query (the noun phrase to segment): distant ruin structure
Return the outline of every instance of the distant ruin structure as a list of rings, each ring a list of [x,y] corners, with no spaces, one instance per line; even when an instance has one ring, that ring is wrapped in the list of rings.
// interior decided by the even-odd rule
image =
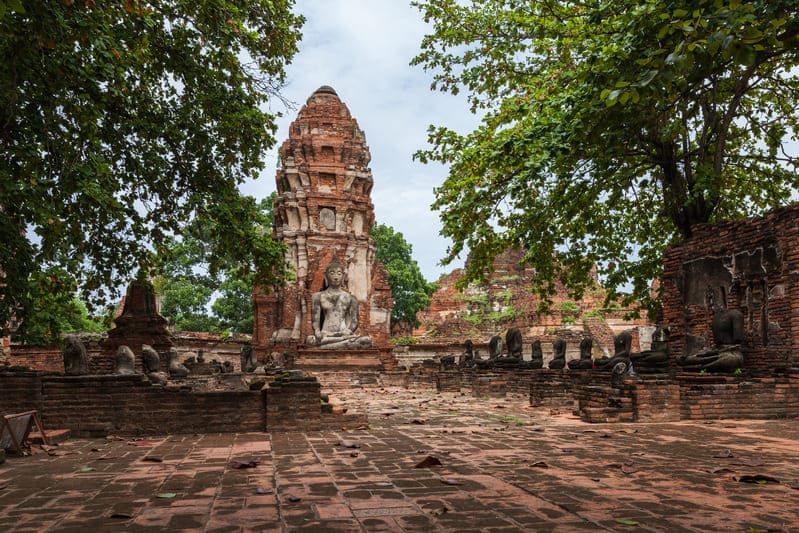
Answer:
[[[257,287],[253,294],[255,319],[252,344],[258,358],[288,353],[300,367],[300,360],[310,361],[315,356],[333,362],[337,356],[342,365],[372,353],[384,367],[391,364],[390,316],[393,305],[386,270],[376,257],[376,250],[371,231],[374,221],[374,210],[370,196],[374,180],[369,165],[371,156],[363,132],[332,87],[322,86],[311,95],[290,127],[289,136],[280,149],[280,164],[276,177],[278,195],[274,207],[274,238],[287,246],[286,259],[294,269],[295,277],[284,286],[265,291]],[[306,340],[314,337],[313,318],[313,295],[326,289],[326,270],[335,256],[345,272],[341,287],[358,301],[357,336],[371,338],[371,348],[346,348],[342,350],[322,350]]]

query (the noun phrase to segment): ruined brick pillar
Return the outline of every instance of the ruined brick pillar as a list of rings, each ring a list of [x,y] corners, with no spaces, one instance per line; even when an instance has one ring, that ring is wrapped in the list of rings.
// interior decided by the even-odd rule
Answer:
[[[369,167],[370,155],[363,132],[331,86],[322,86],[311,95],[290,127],[289,137],[281,147],[279,168],[276,177],[278,195],[274,207],[274,238],[287,246],[287,261],[293,266],[296,277],[285,285],[267,292],[255,287],[253,296],[255,311],[253,346],[259,358],[264,354],[285,352],[292,355],[303,348],[305,338],[313,333],[311,323],[312,295],[323,288],[324,272],[334,253],[345,267],[346,276],[344,288],[359,300],[359,326],[355,334],[371,336],[373,347],[381,353],[381,360],[391,356],[390,315],[393,305],[385,267],[377,260],[371,230],[374,220],[374,210],[370,195],[374,181]]]

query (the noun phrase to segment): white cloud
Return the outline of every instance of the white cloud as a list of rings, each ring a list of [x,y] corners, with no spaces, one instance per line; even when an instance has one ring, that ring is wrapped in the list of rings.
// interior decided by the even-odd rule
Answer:
[[[414,255],[426,277],[433,281],[456,266],[441,267],[437,264],[444,256],[449,242],[438,234],[441,227],[437,214],[429,210],[433,199],[433,188],[441,184],[446,174],[445,168],[437,165],[422,165],[412,161],[413,153],[426,145],[426,131],[429,124],[446,125],[461,131],[471,130],[478,120],[467,111],[466,100],[429,91],[431,76],[408,63],[417,52],[426,28],[418,11],[403,1],[389,0],[299,0],[297,8],[307,19],[299,52],[287,70],[288,82],[282,94],[300,106],[320,85],[330,85],[335,89],[365,133],[372,157],[371,166],[375,183],[372,194],[376,219],[400,232],[413,247]],[[266,158],[266,169],[262,178],[241,188],[244,193],[262,197],[273,191],[277,148]],[[282,110],[285,116],[279,120],[278,143],[287,139],[289,125],[298,111]]]

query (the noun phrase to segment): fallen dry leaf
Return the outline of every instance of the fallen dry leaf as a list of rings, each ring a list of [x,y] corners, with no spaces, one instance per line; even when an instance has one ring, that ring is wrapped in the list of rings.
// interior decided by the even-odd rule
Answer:
[[[462,485],[462,483],[460,480],[452,478],[445,478],[441,480],[443,484],[450,485]]]
[[[256,489],[255,493],[259,495],[266,495],[273,494],[273,489],[269,488],[260,488],[260,487]]]
[[[442,464],[439,459],[433,456],[427,456],[427,457],[417,464],[416,464],[414,468],[429,468],[435,466],[441,466]]]
[[[240,469],[253,468],[260,464],[260,460],[255,459],[248,461],[233,461],[230,463],[230,467],[236,469]]]

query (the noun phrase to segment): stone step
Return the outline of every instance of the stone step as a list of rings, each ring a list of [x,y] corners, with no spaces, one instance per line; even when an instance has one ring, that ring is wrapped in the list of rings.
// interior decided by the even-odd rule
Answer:
[[[45,431],[50,445],[57,444],[65,441],[69,439],[71,435],[71,431],[68,429],[53,429]],[[30,433],[28,439],[31,444],[44,444],[41,434],[38,431]]]

